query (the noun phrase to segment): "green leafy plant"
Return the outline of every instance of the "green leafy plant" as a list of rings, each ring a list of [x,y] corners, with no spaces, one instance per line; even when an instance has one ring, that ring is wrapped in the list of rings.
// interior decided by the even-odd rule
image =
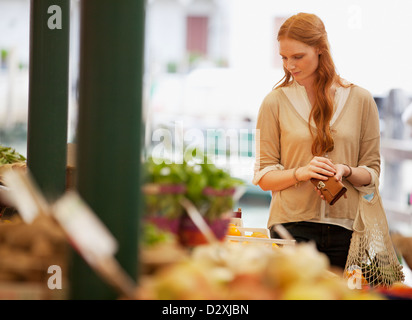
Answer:
[[[22,162],[26,160],[26,158],[22,155],[17,152],[13,148],[0,145],[0,165],[16,163],[17,162]]]
[[[147,214],[153,214],[156,212],[169,217],[177,217],[182,215],[184,211],[180,204],[180,198],[185,197],[193,203],[204,217],[212,220],[218,218],[224,213],[232,209],[234,204],[233,195],[237,187],[245,184],[242,180],[231,177],[229,173],[223,169],[217,167],[213,164],[208,162],[206,156],[201,163],[197,162],[190,163],[185,161],[181,164],[173,163],[169,164],[159,159],[148,159],[145,165],[145,176],[144,181],[146,189],[145,196],[147,208]],[[153,192],[149,191],[151,186]]]

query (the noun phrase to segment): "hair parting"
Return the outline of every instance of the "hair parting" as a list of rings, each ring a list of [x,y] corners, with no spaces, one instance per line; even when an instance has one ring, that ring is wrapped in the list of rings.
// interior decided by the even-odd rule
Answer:
[[[282,38],[290,38],[304,43],[308,45],[319,49],[319,65],[316,71],[317,75],[314,85],[315,93],[316,91],[315,101],[309,117],[309,130],[313,137],[312,154],[317,155],[323,155],[324,153],[332,151],[334,147],[334,143],[330,126],[330,122],[333,115],[333,106],[332,85],[347,87],[351,85],[344,84],[337,72],[331,54],[329,43],[324,25],[320,18],[313,14],[305,13],[298,13],[285,21],[279,30],[277,38],[278,42]],[[284,65],[285,76],[275,85],[275,88],[289,86],[293,81],[293,77]],[[312,118],[317,130],[313,130],[310,124]]]

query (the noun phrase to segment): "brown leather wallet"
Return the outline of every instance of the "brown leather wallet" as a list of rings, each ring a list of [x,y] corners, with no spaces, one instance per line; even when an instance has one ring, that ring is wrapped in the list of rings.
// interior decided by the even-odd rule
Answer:
[[[331,205],[333,205],[347,190],[347,189],[343,184],[342,182],[338,181],[337,181],[332,177],[333,178],[328,178],[328,180],[321,180],[312,178],[311,181],[322,194],[327,202]]]

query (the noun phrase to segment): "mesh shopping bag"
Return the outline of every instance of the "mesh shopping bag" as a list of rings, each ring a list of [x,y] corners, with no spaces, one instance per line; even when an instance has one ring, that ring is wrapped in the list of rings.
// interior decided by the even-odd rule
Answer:
[[[359,205],[357,215],[354,221],[352,238],[344,271],[344,277],[353,281],[357,288],[363,285],[388,287],[397,282],[402,282],[405,278],[400,264],[393,246],[389,232],[389,228],[379,192],[379,178],[375,174],[375,189],[373,194],[373,198],[369,201],[364,197],[364,193],[360,192],[359,197]]]

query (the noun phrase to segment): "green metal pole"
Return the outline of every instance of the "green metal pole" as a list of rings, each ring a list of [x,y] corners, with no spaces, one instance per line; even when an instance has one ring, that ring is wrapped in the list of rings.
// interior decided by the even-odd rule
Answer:
[[[80,79],[78,126],[77,135],[77,189],[79,193],[107,227],[118,241],[119,249],[116,258],[130,277],[137,280],[138,268],[138,226],[141,207],[140,182],[141,148],[143,144],[142,107],[142,94],[145,0],[87,0],[81,2]],[[76,255],[73,259],[71,277],[71,299],[115,299],[119,295],[101,279]]]
[[[48,200],[55,200],[65,191],[68,106],[69,32],[70,0],[31,0],[30,25],[30,44],[28,124],[27,159],[28,166],[35,180]]]

